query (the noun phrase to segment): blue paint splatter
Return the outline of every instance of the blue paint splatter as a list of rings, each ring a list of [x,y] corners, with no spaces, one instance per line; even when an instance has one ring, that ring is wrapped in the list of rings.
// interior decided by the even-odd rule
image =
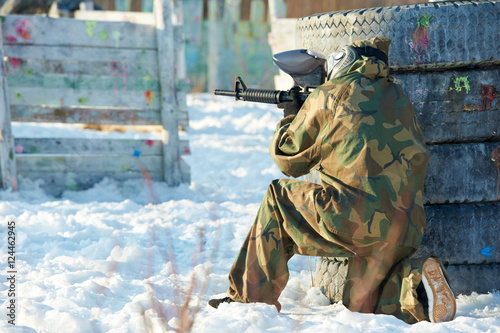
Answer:
[[[491,247],[489,246],[481,250],[481,255],[486,256],[490,258],[492,258],[492,251],[493,251],[497,248],[493,247]]]
[[[140,151],[136,150],[135,149],[133,154],[135,157],[139,157],[141,153]]]

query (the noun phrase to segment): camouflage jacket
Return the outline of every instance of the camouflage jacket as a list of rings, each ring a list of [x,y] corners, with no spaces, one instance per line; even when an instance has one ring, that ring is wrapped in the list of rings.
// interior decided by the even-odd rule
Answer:
[[[285,119],[279,123],[270,145],[270,155],[284,175],[296,177],[302,176],[315,169],[319,171],[324,190],[332,193],[330,202],[317,202],[316,206],[321,219],[327,221],[331,232],[351,238],[362,247],[377,241],[386,241],[417,248],[420,243],[425,224],[425,214],[423,206],[423,193],[424,181],[429,155],[410,100],[388,74],[388,68],[385,63],[373,57],[363,57],[352,65],[347,74],[328,81],[312,92],[293,121],[289,124]],[[390,41],[384,38],[375,38],[370,40],[354,42],[353,46],[371,45],[387,53]]]

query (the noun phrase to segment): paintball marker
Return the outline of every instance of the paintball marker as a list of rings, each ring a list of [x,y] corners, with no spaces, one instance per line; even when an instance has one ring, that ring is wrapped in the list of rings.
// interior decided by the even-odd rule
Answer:
[[[272,59],[278,67],[294,79],[294,85],[289,91],[258,89],[249,89],[244,83],[241,77],[236,77],[234,91],[215,89],[215,95],[229,96],[233,97],[237,100],[274,104],[278,104],[278,107],[283,107],[284,103],[294,101],[290,95],[292,89],[298,91],[299,98],[303,103],[312,90],[323,83],[325,79],[325,60],[312,51],[304,49],[298,49],[275,54]]]

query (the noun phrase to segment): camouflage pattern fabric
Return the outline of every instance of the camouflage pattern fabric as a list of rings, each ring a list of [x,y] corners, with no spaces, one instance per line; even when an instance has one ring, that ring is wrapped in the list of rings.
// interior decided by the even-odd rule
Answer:
[[[278,298],[288,279],[287,261],[295,254],[318,256],[350,257],[343,303],[352,311],[392,314],[409,323],[426,319],[416,296],[416,289],[421,279],[421,267],[408,259],[420,243],[425,225],[425,217],[422,194],[429,155],[411,103],[398,84],[388,77],[388,66],[375,57],[364,57],[354,63],[347,74],[329,81],[311,93],[296,117],[286,117],[279,123],[270,145],[270,153],[277,166],[287,176],[300,177],[316,169],[320,172],[321,185],[297,180],[283,179],[272,182],[264,198],[255,221],[229,274],[230,286],[227,294],[234,300],[242,302],[262,302],[275,305],[280,309]],[[390,41],[384,38],[374,38],[370,40],[354,42],[353,46],[371,46],[388,53]]]

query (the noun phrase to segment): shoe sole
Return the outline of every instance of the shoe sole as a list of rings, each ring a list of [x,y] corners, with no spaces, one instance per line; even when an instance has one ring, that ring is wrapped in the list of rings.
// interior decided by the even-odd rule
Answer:
[[[422,282],[427,294],[429,305],[429,315],[431,322],[437,323],[450,321],[454,319],[456,312],[456,304],[454,295],[443,273],[439,264],[434,259],[428,258],[423,265],[423,271]]]

